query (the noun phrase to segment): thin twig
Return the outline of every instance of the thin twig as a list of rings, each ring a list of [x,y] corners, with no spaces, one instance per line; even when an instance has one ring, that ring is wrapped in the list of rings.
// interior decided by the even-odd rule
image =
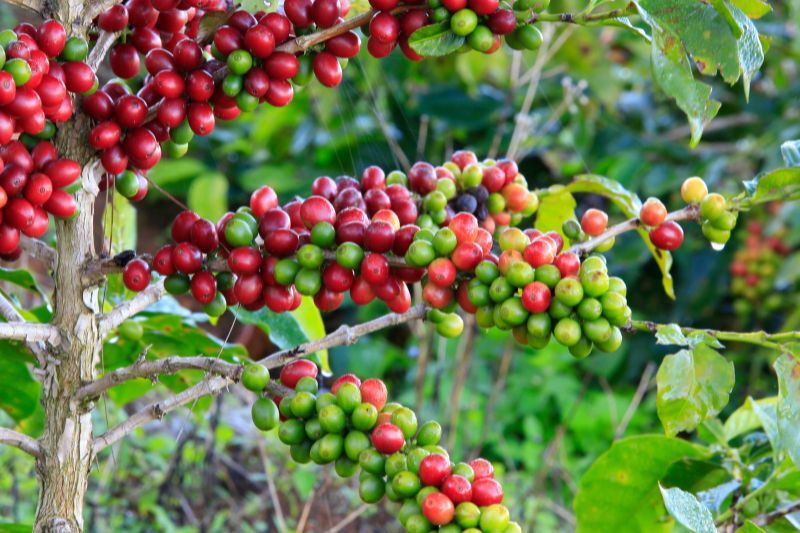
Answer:
[[[493,388],[488,400],[483,420],[483,426],[486,430],[481,433],[478,441],[470,456],[478,456],[482,449],[486,437],[490,431],[496,405],[505,387],[507,378],[512,362],[516,344],[513,338],[509,338],[504,349]]]
[[[18,323],[20,324],[27,323],[22,316],[5,296],[0,291],[0,315],[10,323]],[[47,350],[41,341],[24,339],[28,347],[35,355],[40,366],[44,368],[47,358]]]
[[[38,441],[28,436],[10,429],[4,428],[0,428],[0,444],[4,444],[18,448],[38,459],[40,455],[40,449]]]
[[[448,428],[448,448],[453,448],[457,432],[456,429],[459,417],[461,415],[460,406],[461,396],[469,371],[469,365],[472,354],[473,343],[476,332],[475,321],[474,315],[469,314],[464,321],[464,329],[457,348],[456,355],[456,375],[454,379],[449,402],[450,414]]]
[[[87,65],[96,73],[100,65],[115,42],[119,34],[101,31],[95,43],[86,60]],[[94,8],[99,8],[109,2],[100,2],[94,4]],[[92,18],[106,9],[102,8]],[[93,8],[89,6],[89,12],[91,13]],[[115,1],[114,3],[119,3]]]
[[[8,322],[4,323],[0,323],[0,339],[23,341],[30,344],[39,341],[47,342],[53,345],[58,345],[61,341],[61,333],[59,328],[49,324],[18,322]]]
[[[787,505],[769,513],[756,517],[753,521],[756,525],[761,526],[769,525],[781,518],[790,514],[800,511],[800,501],[796,501]]]
[[[352,522],[362,515],[370,506],[367,504],[363,504],[347,515],[334,527],[329,530],[328,533],[337,533],[342,530]]]
[[[701,333],[714,338],[720,341],[733,342],[737,342],[762,346],[766,348],[781,350],[783,344],[787,343],[800,341],[800,331],[793,331],[774,333],[768,333],[763,330],[751,332],[738,332],[709,329],[686,327],[679,327],[684,334]],[[643,321],[633,320],[625,329],[626,332],[635,332],[640,331],[656,333],[659,328],[666,325],[648,321]]]
[[[54,268],[57,257],[57,253],[54,248],[51,247],[41,240],[21,235],[19,246],[22,251],[26,252],[27,255],[35,258],[42,262],[50,269]]]
[[[101,314],[98,318],[98,325],[101,335],[105,336],[112,330],[129,318],[135,315],[161,299],[166,293],[163,280],[150,286],[136,295],[131,299],[126,301],[107,313]]]
[[[652,376],[656,369],[656,365],[651,361],[646,366],[641,377],[638,385],[631,402],[615,430],[614,439],[617,440],[623,436],[632,418],[645,395],[649,387]]]
[[[263,441],[259,438],[259,451],[264,467],[265,475],[267,482],[268,492],[271,500],[274,506],[278,531],[283,532],[287,531],[287,528],[282,508],[277,491],[273,476],[271,471],[272,465],[264,445]]]
[[[639,229],[642,225],[639,218],[632,218],[623,222],[610,227],[603,233],[586,241],[574,244],[565,251],[581,255],[587,254],[605,242],[623,233]],[[693,204],[681,209],[668,214],[666,220],[671,221],[696,220],[699,216],[699,207]]]

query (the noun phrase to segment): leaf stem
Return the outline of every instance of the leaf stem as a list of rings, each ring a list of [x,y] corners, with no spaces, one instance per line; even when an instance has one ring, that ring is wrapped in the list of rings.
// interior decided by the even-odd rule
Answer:
[[[699,333],[703,333],[720,341],[737,342],[761,346],[767,348],[782,351],[784,344],[796,341],[800,341],[800,331],[794,331],[775,333],[768,333],[762,330],[751,332],[738,332],[698,328],[686,327],[679,327],[683,334]],[[658,328],[666,325],[648,321],[632,320],[627,330],[632,332],[639,331],[654,333],[658,330]]]
[[[534,13],[528,21],[532,23],[537,21],[550,22],[558,22],[582,25],[590,24],[590,23],[618,18],[636,14],[637,10],[635,4],[631,2],[627,5],[623,7],[607,11],[599,12],[591,12],[585,11],[574,14],[570,13]]]

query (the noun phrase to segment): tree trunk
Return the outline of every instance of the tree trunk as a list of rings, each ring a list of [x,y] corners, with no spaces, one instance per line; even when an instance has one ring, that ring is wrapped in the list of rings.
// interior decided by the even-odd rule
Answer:
[[[88,284],[82,277],[86,262],[95,258],[94,239],[94,212],[99,168],[91,156],[86,141],[89,123],[85,116],[79,115],[60,128],[56,143],[61,157],[68,157],[82,164],[81,189],[75,194],[79,214],[71,220],[56,221],[58,259],[55,268],[54,324],[64,331],[62,343],[51,351],[52,361],[47,364],[48,377],[43,388],[42,402],[47,420],[40,440],[41,454],[36,466],[39,485],[39,493],[34,532],[76,533],[83,530],[83,509],[92,459],[92,412],[70,400],[74,393],[82,384],[95,379],[103,340],[97,328],[98,300],[99,287]],[[73,8],[67,4],[62,21],[67,28],[66,20],[75,21]]]

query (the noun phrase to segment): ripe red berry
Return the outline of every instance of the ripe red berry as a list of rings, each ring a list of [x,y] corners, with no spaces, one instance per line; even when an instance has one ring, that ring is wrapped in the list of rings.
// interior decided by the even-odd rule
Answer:
[[[371,433],[371,441],[373,446],[382,454],[389,455],[398,452],[405,445],[405,438],[402,431],[396,425],[386,422],[378,425]]]
[[[352,269],[344,267],[336,262],[331,262],[323,269],[323,285],[334,292],[343,292],[348,290],[352,287],[355,280],[355,276]]]
[[[244,36],[244,45],[256,58],[268,58],[273,52],[276,43],[273,33],[265,26],[259,24],[251,27],[247,30]]]
[[[522,303],[527,310],[532,313],[541,313],[546,311],[549,307],[551,299],[551,291],[546,285],[538,281],[534,281],[526,286],[523,290],[522,295]]]
[[[311,361],[306,359],[299,359],[286,365],[281,369],[280,376],[280,380],[283,385],[292,389],[294,388],[299,380],[304,377],[311,377],[316,379],[318,372],[318,366]]]
[[[471,501],[473,496],[472,491],[472,487],[470,483],[465,477],[458,475],[451,475],[445,479],[441,486],[441,491],[456,505],[463,502]]]
[[[19,230],[23,231],[33,224],[34,218],[34,211],[33,206],[27,199],[16,197],[9,200],[3,211],[3,218],[6,223]]]
[[[202,264],[202,255],[199,249],[193,244],[186,242],[181,242],[175,246],[172,252],[172,261],[175,268],[179,271],[188,274],[192,274],[200,271]]]
[[[360,390],[362,398],[362,402],[369,403],[375,406],[378,411],[382,409],[386,403],[388,392],[386,387],[382,380],[371,378],[364,381],[360,386]]]
[[[249,274],[238,277],[234,286],[234,294],[241,304],[246,305],[253,304],[261,300],[262,296],[263,284],[261,277],[257,274]]]
[[[455,281],[456,275],[457,274],[455,265],[449,259],[442,257],[436,259],[429,264],[427,269],[428,277],[431,282],[441,287],[451,287]]]
[[[419,468],[419,476],[423,485],[437,487],[451,474],[451,469],[450,460],[442,454],[435,453],[425,457],[421,462]]]
[[[359,35],[352,31],[348,31],[348,32],[338,35],[328,40],[325,44],[325,50],[341,58],[351,58],[356,56],[360,50],[361,46],[361,41]]]
[[[151,277],[150,268],[148,264],[143,259],[134,259],[127,263],[123,269],[122,275],[124,284],[129,290],[137,292],[144,290],[149,285]]]
[[[58,22],[54,20],[47,20],[42,22],[37,31],[36,40],[38,46],[40,50],[50,57],[57,57],[62,51],[66,42],[66,32],[63,26]]]
[[[463,212],[455,215],[451,220],[448,226],[455,234],[458,242],[461,243],[470,243],[474,242],[478,228],[478,222],[474,215]]]
[[[494,478],[494,471],[493,467],[491,463],[485,459],[481,458],[476,459],[472,460],[469,464],[472,469],[474,473],[474,477],[473,481],[485,478]]]
[[[336,394],[340,386],[345,383],[350,383],[354,384],[359,388],[361,384],[361,381],[355,374],[349,373],[341,376],[332,384],[331,389],[331,393]]]
[[[369,24],[370,38],[374,38],[383,43],[395,43],[398,37],[400,30],[400,24],[395,16],[387,12],[378,12],[372,19]]]
[[[333,225],[336,221],[336,211],[329,201],[322,197],[318,196],[311,196],[302,202],[300,209],[300,216],[306,228],[310,229],[320,222],[327,222]]]
[[[387,260],[382,254],[372,253],[365,257],[361,264],[361,274],[366,281],[371,284],[374,285],[380,284],[386,281],[389,275],[389,265]]]
[[[124,79],[129,79],[134,77],[139,74],[140,66],[140,62],[139,53],[133,45],[126,43],[119,43],[112,48],[109,54],[109,62],[115,75]]]
[[[320,52],[314,56],[312,63],[314,73],[318,80],[326,87],[334,87],[340,84],[342,79],[342,71],[341,66],[336,56],[328,52]]]
[[[461,242],[456,248],[451,257],[452,262],[458,270],[465,272],[473,270],[480,262],[484,258],[483,249],[476,242]]]
[[[153,261],[153,268],[160,274],[166,276],[174,274],[175,270],[172,259],[172,255],[174,247],[173,245],[165,245],[158,250],[154,256]]]
[[[375,294],[369,283],[361,276],[357,276],[354,281],[350,291],[351,300],[358,305],[365,305],[371,302],[375,298]],[[363,390],[362,395],[363,397]]]
[[[49,199],[44,205],[45,210],[56,217],[65,219],[73,216],[77,208],[75,198],[69,193],[61,189],[54,189]]]
[[[216,295],[216,280],[213,274],[207,271],[200,271],[193,276],[191,282],[191,291],[194,298],[201,304],[207,304],[213,301]]]
[[[194,222],[190,230],[190,241],[194,244],[204,253],[208,253],[212,252],[218,247],[219,241],[215,226],[209,220],[201,219]]]
[[[333,26],[339,18],[341,9],[340,2],[339,0],[314,0],[312,5],[311,14],[313,20],[316,25],[321,28],[327,28]]]
[[[481,478],[474,481],[472,485],[472,502],[481,507],[501,503],[503,498],[503,492],[502,487],[496,480],[489,478]]]
[[[653,245],[662,250],[673,251],[680,247],[684,238],[684,234],[680,225],[672,221],[667,221],[650,231],[649,236]]]
[[[606,213],[598,209],[590,208],[583,215],[581,219],[581,227],[586,234],[593,237],[601,234],[606,230],[608,222],[608,217]]]
[[[435,526],[444,525],[450,523],[453,519],[455,515],[455,510],[453,502],[444,494],[439,492],[435,492],[427,495],[423,501],[421,506],[423,514],[428,521]]]
[[[25,199],[35,206],[40,206],[47,202],[52,194],[53,190],[52,182],[48,176],[42,173],[35,173],[30,176],[25,187],[23,192]]]
[[[256,248],[250,247],[240,247],[234,249],[230,254],[228,258],[228,264],[231,271],[238,275],[253,274],[259,271],[262,263],[262,257],[260,253]]]
[[[562,278],[564,277],[575,276],[578,274],[580,267],[580,259],[576,254],[569,252],[565,252],[557,255],[553,263],[559,270]]]

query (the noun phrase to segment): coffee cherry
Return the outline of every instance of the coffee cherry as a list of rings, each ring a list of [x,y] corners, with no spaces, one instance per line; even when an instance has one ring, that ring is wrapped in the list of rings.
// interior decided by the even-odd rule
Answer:
[[[313,58],[313,67],[314,73],[318,80],[326,87],[334,87],[340,84],[342,79],[342,70],[338,60],[334,55],[328,52],[320,52]]]
[[[639,218],[645,225],[654,227],[660,225],[666,219],[667,213],[666,208],[662,202],[656,198],[649,198],[643,205],[640,211]]]
[[[681,190],[680,190],[682,199],[687,203],[700,203],[708,194],[708,189],[702,178],[696,177],[690,177],[685,180],[681,186]]]
[[[470,502],[473,496],[472,491],[472,486],[469,480],[461,475],[455,474],[445,479],[441,486],[442,493],[448,497],[453,503],[457,505],[463,502]]]
[[[589,208],[584,214],[581,219],[581,227],[586,234],[593,237],[600,235],[606,230],[608,222],[608,217],[606,213],[600,210],[593,208]]]
[[[674,251],[682,244],[684,236],[682,228],[675,222],[669,221],[663,223],[654,229],[650,231],[649,236],[653,245],[660,249],[670,251]]]
[[[453,519],[455,513],[455,509],[452,501],[443,493],[434,492],[426,496],[422,503],[422,512],[429,522],[434,525],[444,525],[450,523]]]
[[[373,446],[381,453],[385,455],[389,455],[399,451],[405,443],[405,438],[400,428],[390,423],[381,423],[372,432],[370,438]]]
[[[143,259],[134,259],[127,263],[123,270],[122,274],[123,282],[129,290],[137,292],[144,290],[149,285],[151,277],[149,265]]]

